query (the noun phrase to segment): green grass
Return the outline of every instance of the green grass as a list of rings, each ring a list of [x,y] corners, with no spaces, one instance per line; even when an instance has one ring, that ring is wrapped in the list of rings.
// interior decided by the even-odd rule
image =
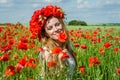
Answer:
[[[102,29],[104,29],[113,28],[113,27],[117,29],[120,29],[120,26],[69,26],[68,24],[67,28],[70,29],[80,29],[78,28],[85,29],[94,29],[100,27]]]

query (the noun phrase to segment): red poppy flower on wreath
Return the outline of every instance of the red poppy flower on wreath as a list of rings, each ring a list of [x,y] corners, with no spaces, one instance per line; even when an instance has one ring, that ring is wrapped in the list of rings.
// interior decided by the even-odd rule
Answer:
[[[30,31],[34,34],[40,35],[41,33],[41,31],[45,24],[47,19],[48,18],[52,16],[56,17],[60,19],[63,19],[64,17],[64,13],[60,7],[53,5],[46,5],[48,6],[44,7],[41,9],[34,11],[34,12],[29,23],[30,25]],[[40,36],[37,37],[40,39]]]
[[[67,34],[65,32],[61,32],[60,34],[59,32],[58,39],[60,42],[65,42],[67,39]]]

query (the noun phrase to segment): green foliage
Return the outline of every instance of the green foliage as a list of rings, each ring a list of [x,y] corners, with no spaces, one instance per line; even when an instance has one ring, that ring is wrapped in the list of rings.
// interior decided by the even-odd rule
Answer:
[[[72,20],[67,24],[70,25],[76,25],[87,26],[87,23],[84,21]]]

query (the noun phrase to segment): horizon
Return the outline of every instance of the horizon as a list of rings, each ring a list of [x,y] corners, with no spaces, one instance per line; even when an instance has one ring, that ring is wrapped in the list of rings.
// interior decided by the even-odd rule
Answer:
[[[118,0],[90,0],[68,0],[70,1],[64,0],[35,0],[37,1],[29,0],[24,1],[20,0],[0,0],[0,23],[7,23],[7,22],[11,23],[15,23],[20,22],[20,23],[29,24],[29,21],[32,15],[35,10],[40,9],[43,7],[44,7],[49,4],[56,5],[62,8],[66,15],[65,17],[65,21],[68,22],[72,20],[79,20],[84,21],[88,24],[93,24],[110,23],[120,23],[120,1]]]

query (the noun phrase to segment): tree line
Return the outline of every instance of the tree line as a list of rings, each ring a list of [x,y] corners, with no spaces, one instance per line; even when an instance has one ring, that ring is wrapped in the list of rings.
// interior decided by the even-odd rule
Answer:
[[[68,22],[68,25],[76,25],[87,26],[87,23],[84,21],[74,20],[72,20]]]

